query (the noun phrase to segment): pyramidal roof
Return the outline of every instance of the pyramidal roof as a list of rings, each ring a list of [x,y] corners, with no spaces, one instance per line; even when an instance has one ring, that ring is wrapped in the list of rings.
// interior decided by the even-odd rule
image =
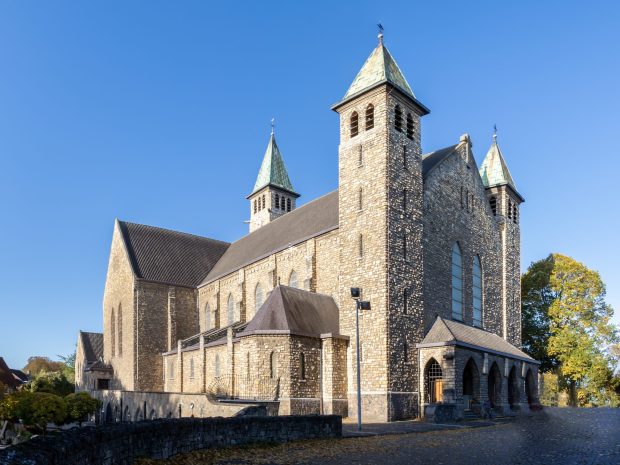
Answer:
[[[278,187],[296,195],[293,187],[288,175],[281,153],[277,145],[274,132],[272,131],[269,141],[259,172],[251,195],[263,188],[269,185]]]
[[[491,187],[503,185],[509,185],[516,193],[517,191],[516,186],[505,161],[497,142],[497,136],[494,134],[494,140],[484,160],[479,169],[479,172],[485,187]]]

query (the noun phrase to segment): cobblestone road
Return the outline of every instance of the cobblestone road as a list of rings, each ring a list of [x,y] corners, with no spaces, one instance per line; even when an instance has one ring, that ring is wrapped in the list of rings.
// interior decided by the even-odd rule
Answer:
[[[497,465],[512,464],[563,464],[607,464],[620,465],[620,409],[561,409],[549,408],[542,412],[506,423],[488,427],[419,433],[332,440],[303,441],[277,446],[257,446],[217,450],[204,450],[178,456],[166,461],[145,461],[140,464],[193,465],[204,465],[263,464],[267,465],[316,464],[326,465],[337,464],[387,464],[391,465],[420,464],[444,465],[449,464]]]

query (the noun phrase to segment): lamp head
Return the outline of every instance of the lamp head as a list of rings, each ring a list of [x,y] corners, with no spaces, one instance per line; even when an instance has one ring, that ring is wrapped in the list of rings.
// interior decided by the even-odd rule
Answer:
[[[370,302],[368,301],[360,301],[359,306],[360,304],[360,310],[370,310],[371,308]]]
[[[356,287],[352,287],[350,290],[351,294],[351,297],[355,299],[359,299],[361,296],[361,289]]]

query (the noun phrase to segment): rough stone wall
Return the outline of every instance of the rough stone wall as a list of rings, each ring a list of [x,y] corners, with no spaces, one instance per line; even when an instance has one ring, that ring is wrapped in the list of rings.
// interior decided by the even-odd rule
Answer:
[[[348,416],[347,383],[347,354],[348,340],[341,338],[334,338],[331,337],[322,339],[323,363],[323,412],[329,414],[336,414],[344,416]]]
[[[339,438],[342,434],[342,418],[334,416],[258,417],[172,419],[118,424],[68,430],[53,436],[39,436],[25,443],[0,452],[0,465],[19,463],[44,463],[52,465],[81,465],[86,463],[96,465],[131,465],[138,456],[163,459],[192,450],[261,442],[284,442],[300,439]]]
[[[135,389],[136,333],[134,295],[135,279],[123,241],[121,232],[118,223],[115,223],[108,266],[103,300],[104,336],[104,361],[112,365],[114,369],[114,378],[111,386],[118,389]],[[122,308],[122,316],[119,323],[119,307]],[[112,310],[114,310],[115,321],[112,325]],[[114,340],[114,350],[111,348]]]
[[[475,255],[479,255],[483,274],[483,296],[482,321],[483,329],[502,336],[502,259],[500,229],[492,213],[474,160],[467,142],[461,142],[457,155],[451,155],[432,170],[427,176],[424,187],[424,283],[425,333],[429,330],[438,315],[452,320],[451,283],[451,267],[452,247],[457,241],[461,249],[463,269],[463,323],[473,325],[472,282],[472,268]]]
[[[220,327],[220,321],[221,309],[219,308],[220,300],[219,294],[220,286],[220,280],[202,287],[198,291],[198,306],[200,314],[200,326],[201,332]],[[206,313],[207,305],[208,303],[209,317]]]
[[[364,354],[361,375],[361,387],[363,395],[363,407],[366,418],[381,421],[387,421],[388,362],[387,343],[388,324],[387,297],[387,216],[388,190],[387,186],[388,130],[388,97],[384,85],[340,107],[339,184],[339,271],[340,333],[350,336],[348,378],[349,415],[353,414],[356,406],[356,372],[355,355],[357,347],[355,337],[355,306],[350,294],[350,287],[362,287],[362,298],[371,302],[372,310],[360,319],[360,342]],[[374,127],[366,131],[363,116],[369,103],[374,105]],[[360,116],[360,133],[351,138],[350,127],[350,117],[355,110]],[[362,195],[362,209],[358,208],[360,191]]]
[[[339,237],[338,230],[320,236],[315,239],[315,291],[319,293],[332,296],[339,307],[340,307],[338,287],[339,279]]]
[[[245,268],[246,290],[245,303],[246,301],[246,312],[247,322],[252,319],[258,309],[256,305],[256,290],[259,283],[263,292],[263,304],[275,286],[273,276],[273,272],[275,268],[275,262],[274,257],[270,257],[259,261]]]

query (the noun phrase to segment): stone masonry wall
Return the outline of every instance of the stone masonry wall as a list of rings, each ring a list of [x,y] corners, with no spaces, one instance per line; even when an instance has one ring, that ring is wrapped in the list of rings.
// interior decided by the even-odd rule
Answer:
[[[56,436],[40,436],[29,441],[0,452],[0,465],[7,465],[15,463],[45,463],[51,465],[130,465],[139,457],[163,459],[192,450],[264,442],[286,442],[300,439],[339,438],[342,434],[341,418],[337,416],[293,416],[289,417],[248,417],[199,419],[195,418],[173,419],[113,424],[100,427],[89,427],[65,431]]]

